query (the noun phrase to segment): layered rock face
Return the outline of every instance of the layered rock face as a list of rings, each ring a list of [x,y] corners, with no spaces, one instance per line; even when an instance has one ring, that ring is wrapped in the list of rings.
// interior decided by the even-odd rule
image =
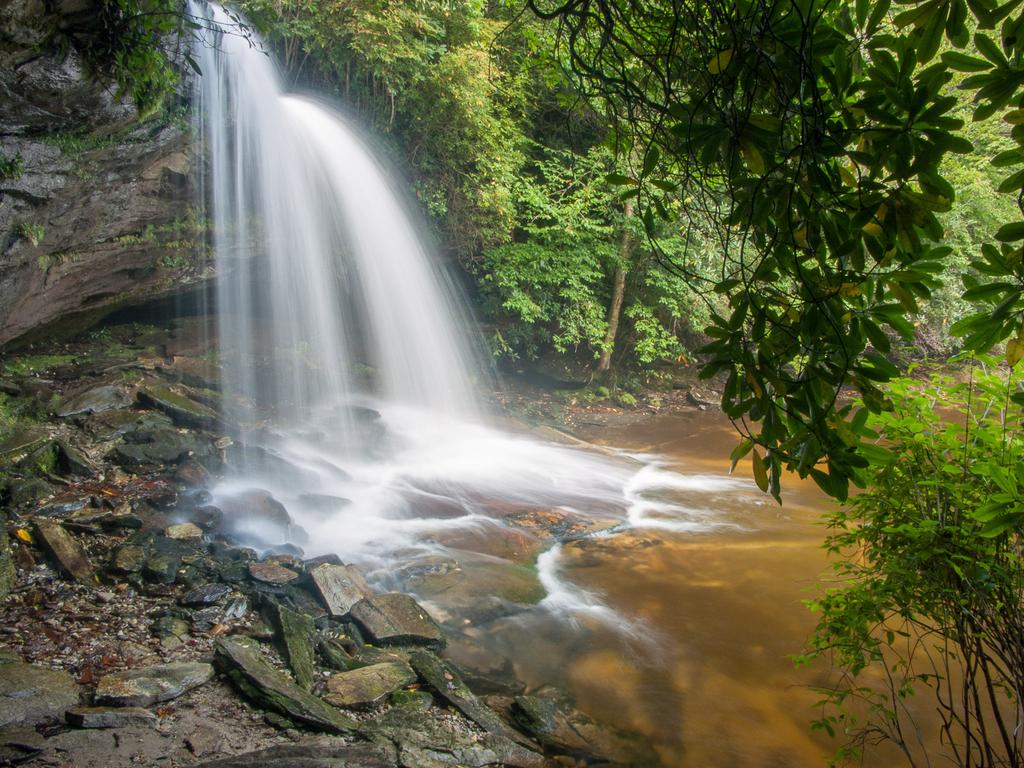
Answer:
[[[79,329],[117,308],[165,295],[209,277],[204,225],[195,211],[195,159],[187,121],[162,115],[141,122],[132,104],[116,95],[116,86],[96,81],[74,49],[61,51],[54,33],[75,14],[88,13],[93,0],[68,0],[55,6],[38,0],[10,0],[0,12],[0,348],[52,334],[64,327]]]

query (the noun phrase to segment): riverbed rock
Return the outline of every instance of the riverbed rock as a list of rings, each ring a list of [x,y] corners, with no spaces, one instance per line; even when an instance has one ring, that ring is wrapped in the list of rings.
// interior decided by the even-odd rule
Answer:
[[[352,733],[358,730],[358,723],[345,716],[319,698],[305,691],[261,657],[256,641],[222,637],[217,639],[215,646],[215,663],[241,692],[259,706],[268,708],[294,721],[303,723],[317,730],[339,734]]]
[[[335,674],[327,682],[327,693],[324,698],[329,703],[337,707],[358,708],[374,706],[382,702],[392,693],[415,682],[417,678],[416,674],[408,664],[394,662],[376,664]]]
[[[168,538],[177,540],[196,539],[200,539],[204,533],[199,526],[189,522],[171,525],[165,530],[165,534]]]
[[[209,681],[213,674],[212,665],[199,662],[181,662],[142,668],[105,675],[98,683],[95,696],[97,704],[107,704],[125,707],[143,707],[173,699]]]
[[[96,468],[88,458],[79,450],[64,440],[56,440],[55,444],[57,449],[57,469],[62,474],[74,477],[93,477],[96,473]]]
[[[142,707],[77,707],[66,711],[66,720],[69,725],[82,728],[156,727],[159,721],[156,715]]]
[[[146,548],[138,544],[132,543],[126,543],[115,549],[111,563],[112,570],[118,573],[125,574],[136,573],[142,570],[147,558],[147,552]]]
[[[363,599],[351,608],[349,613],[372,642],[382,645],[422,645],[439,648],[444,645],[445,639],[440,627],[414,599],[403,593],[387,593]]]
[[[69,534],[60,523],[43,520],[36,520],[35,531],[39,541],[58,564],[60,568],[77,581],[83,584],[96,584],[95,572],[85,550],[74,537]]]
[[[131,405],[132,400],[122,387],[114,385],[102,385],[85,390],[63,402],[57,413],[58,417],[65,418],[76,415],[95,414],[111,410],[126,408]]]
[[[308,537],[302,529],[295,524],[287,510],[272,494],[260,489],[250,489],[230,496],[218,497],[217,505],[223,514],[223,526],[224,532],[247,545],[254,546],[264,550],[289,542],[303,543]]]
[[[366,744],[300,744],[276,746],[266,749],[200,763],[193,768],[397,768],[394,758],[388,756],[388,751],[377,746]]]
[[[348,614],[354,605],[362,599],[372,596],[372,591],[361,572],[354,566],[323,563],[309,571],[309,577],[331,615],[335,617],[342,617]]]
[[[188,606],[204,606],[213,604],[219,601],[230,593],[231,589],[228,585],[215,583],[206,584],[193,588],[182,597],[181,604]]]
[[[313,682],[314,666],[314,650],[315,626],[311,617],[291,610],[275,601],[268,603],[268,612],[274,625],[285,657],[293,673],[296,683],[305,690],[310,690]]]
[[[138,388],[137,397],[141,405],[159,410],[168,415],[177,426],[207,429],[215,425],[218,417],[215,411],[208,407],[191,399],[183,394],[166,387],[154,384]]]
[[[517,724],[544,746],[555,751],[573,755],[589,761],[606,761],[626,765],[649,765],[654,763],[654,757],[649,746],[642,737],[621,732],[596,722],[572,706],[568,701],[557,697],[517,696],[511,709],[512,715]]]
[[[66,710],[77,705],[79,701],[78,687],[68,673],[17,661],[1,661],[0,666],[0,728],[22,725],[37,725],[61,720]]]
[[[32,758],[45,750],[47,746],[46,741],[33,727],[8,727],[0,729],[0,765],[13,765],[23,762]]]
[[[300,577],[298,573],[275,562],[250,563],[248,569],[252,578],[261,582],[274,585],[281,585],[289,583]]]

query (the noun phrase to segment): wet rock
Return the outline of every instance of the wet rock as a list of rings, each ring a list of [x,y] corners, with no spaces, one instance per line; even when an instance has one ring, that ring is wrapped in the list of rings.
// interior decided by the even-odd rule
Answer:
[[[81,511],[87,508],[90,503],[90,498],[81,498],[56,502],[39,508],[35,513],[34,517],[62,517],[66,515]]]
[[[137,544],[127,543],[117,548],[114,553],[111,566],[112,570],[118,573],[125,574],[136,573],[142,570],[147,558],[147,551],[144,547]]]
[[[654,761],[649,747],[641,737],[623,733],[596,722],[576,709],[568,702],[561,699],[532,696],[517,696],[511,709],[512,714],[517,724],[546,747],[558,752],[571,754],[587,760],[600,760],[629,765],[651,765]]]
[[[185,620],[178,616],[169,615],[160,617],[154,622],[152,632],[160,640],[163,647],[168,648],[177,648],[190,636],[190,626]]]
[[[327,682],[328,693],[324,697],[327,702],[337,707],[363,708],[377,705],[394,692],[417,681],[416,673],[405,663],[381,663],[335,674]]]
[[[163,584],[172,584],[176,580],[181,564],[181,558],[179,554],[167,551],[157,551],[147,556],[142,569],[142,574],[147,580]]]
[[[506,725],[495,712],[478,699],[463,681],[456,668],[433,653],[421,650],[411,654],[410,663],[421,678],[446,700],[479,726],[490,733],[499,735],[528,745],[525,739]]]
[[[175,470],[175,479],[184,484],[193,487],[205,487],[209,485],[210,481],[210,476],[208,471],[202,465],[195,461],[190,460],[185,462]]]
[[[424,645],[434,647],[442,647],[445,641],[441,629],[418,603],[410,597],[402,593],[387,593],[361,600],[350,611],[351,616],[374,643],[385,645]]]
[[[128,394],[120,387],[115,385],[104,385],[85,390],[65,401],[57,413],[58,417],[64,418],[82,414],[96,414],[111,410],[123,409],[131,405],[132,401]]]
[[[513,768],[539,768],[548,765],[542,755],[503,736],[491,733],[479,734],[464,728],[452,727],[450,723],[433,718],[430,712],[411,707],[391,708],[378,722],[374,730],[379,739],[386,738],[395,749],[397,762],[404,768],[483,768],[487,766],[505,766]]]
[[[335,617],[341,617],[347,615],[354,605],[362,599],[372,596],[372,591],[361,573],[355,566],[324,563],[316,566],[308,572],[310,579],[323,600],[330,614]]]
[[[69,725],[82,728],[156,727],[158,720],[157,716],[151,712],[140,707],[77,707],[66,711],[66,720]]]
[[[269,493],[258,489],[253,489],[232,496],[218,499],[218,505],[224,516],[223,530],[235,538],[263,549],[275,547],[289,541],[300,543],[308,537],[300,527],[295,525],[286,508]]]
[[[218,507],[210,505],[201,505],[193,509],[188,515],[192,523],[200,527],[203,531],[212,532],[219,530],[223,527],[224,516],[222,511]]]
[[[302,744],[276,746],[266,749],[197,764],[194,768],[300,768],[397,768],[396,764],[387,751],[376,746],[365,744]]]
[[[351,656],[340,641],[335,638],[320,637],[317,643],[317,653],[323,665],[331,669],[342,671],[346,671],[359,666],[358,662]]]
[[[220,624],[223,618],[223,613],[221,609],[217,607],[209,607],[192,613],[191,618],[191,627],[193,632],[199,634],[206,633],[210,633],[214,627]]]
[[[313,682],[314,666],[314,645],[315,629],[313,621],[310,617],[293,611],[275,601],[268,604],[268,611],[275,629],[285,657],[298,685],[305,690],[310,690]]]
[[[103,677],[96,686],[96,703],[109,704],[117,706],[142,707],[173,699],[209,681],[214,673],[211,665],[197,662],[189,663],[182,662],[155,666],[115,673]]]
[[[52,486],[47,482],[38,478],[31,478],[23,480],[12,481],[8,487],[7,494],[10,505],[16,507],[33,503],[49,495],[52,491]]]
[[[94,570],[83,547],[58,523],[50,521],[38,520],[35,525],[35,530],[38,540],[58,564],[63,571],[82,584],[96,584],[96,579]]]
[[[227,621],[243,618],[249,611],[249,603],[245,597],[239,596],[230,601],[224,611],[224,619]]]
[[[248,566],[248,570],[253,579],[265,583],[275,585],[281,585],[286,584],[298,578],[299,574],[274,562],[266,562],[262,563],[252,563]]]
[[[358,730],[358,724],[318,698],[305,691],[266,662],[252,643],[222,637],[217,639],[215,663],[241,692],[256,703],[295,721],[303,723],[315,729],[335,733],[350,733]]]
[[[64,712],[79,703],[78,687],[67,673],[16,661],[0,662],[0,728],[15,725],[36,725],[52,722],[63,718]]]
[[[13,765],[30,759],[46,749],[46,741],[34,728],[22,727],[10,727],[0,729],[0,765]]]
[[[177,540],[194,539],[202,538],[203,530],[193,523],[182,523],[169,526],[165,531],[165,534],[168,538]]]
[[[184,395],[169,388],[156,385],[150,385],[139,388],[137,397],[141,405],[159,410],[169,416],[173,422],[179,426],[203,429],[209,428],[215,425],[217,421],[217,413],[210,408],[195,401]]]
[[[78,477],[93,477],[96,473],[96,469],[84,454],[63,440],[57,440],[56,444],[57,448],[57,469],[63,474]]]
[[[214,584],[205,584],[191,590],[183,596],[181,600],[182,604],[190,606],[196,606],[209,605],[218,602],[230,592],[230,587],[224,584],[212,583]]]

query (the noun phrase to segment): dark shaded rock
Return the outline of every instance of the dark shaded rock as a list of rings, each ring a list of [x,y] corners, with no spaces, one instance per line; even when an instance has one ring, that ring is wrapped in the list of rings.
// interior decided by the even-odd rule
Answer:
[[[15,725],[35,725],[52,722],[62,719],[65,711],[79,703],[78,687],[67,673],[16,661],[0,662],[0,728]]]
[[[202,488],[208,486],[210,482],[210,476],[208,471],[200,464],[194,461],[186,461],[175,470],[175,479],[184,484],[193,487]]]
[[[215,662],[241,692],[258,704],[318,730],[334,733],[351,733],[358,730],[358,724],[318,698],[305,691],[283,674],[272,667],[262,658],[254,644],[222,637],[217,639]]]
[[[38,520],[35,525],[35,529],[38,540],[57,563],[63,571],[82,584],[96,584],[96,579],[94,570],[83,547],[58,523],[50,521]]]
[[[158,617],[153,625],[152,632],[161,642],[165,647],[177,647],[190,635],[190,626],[182,617],[171,615]]]
[[[429,711],[414,707],[393,707],[375,722],[374,732],[378,740],[386,739],[395,749],[398,764],[404,768],[483,768],[491,766],[505,766],[513,768],[541,768],[548,764],[542,755],[503,736],[491,733],[479,734],[456,728],[432,716]]]
[[[381,663],[335,674],[327,682],[327,693],[324,697],[325,701],[335,706],[357,708],[374,706],[382,702],[392,693],[417,681],[416,673],[405,663]]]
[[[274,562],[265,562],[261,563],[252,563],[248,566],[248,570],[253,579],[265,583],[275,585],[281,585],[286,584],[298,578],[299,574]]]
[[[202,610],[194,611],[191,616],[191,626],[194,633],[207,633],[211,631],[214,626],[220,624],[223,618],[223,613],[220,608],[213,606]]]
[[[140,707],[77,707],[66,711],[66,720],[69,725],[84,728],[157,727],[158,719],[156,715],[149,711]]]
[[[182,604],[192,606],[209,605],[218,602],[230,592],[230,587],[224,584],[217,584],[215,583],[202,585],[191,590],[181,599]]]
[[[527,746],[531,746],[527,740],[506,725],[497,714],[477,698],[464,682],[456,669],[450,664],[431,652],[421,650],[413,653],[410,658],[411,665],[422,679],[428,684],[443,698],[458,709],[468,718],[487,731],[521,743]]]
[[[36,517],[62,517],[69,514],[82,511],[88,507],[90,503],[90,498],[86,497],[76,499],[58,502],[53,503],[39,508],[34,515]]]
[[[317,651],[321,660],[325,666],[335,670],[346,671],[354,668],[359,665],[346,650],[344,646],[336,638],[325,638],[321,637],[317,644]]]
[[[310,690],[313,682],[314,666],[314,647],[315,629],[313,621],[309,616],[293,611],[275,601],[270,601],[267,607],[267,611],[274,626],[286,660],[293,673],[296,683],[305,690]]]
[[[45,739],[33,728],[25,727],[10,727],[0,729],[0,765],[13,765],[30,759],[46,749]]]
[[[214,673],[210,664],[196,663],[175,663],[142,668],[107,675],[98,682],[95,699],[98,704],[109,704],[117,706],[142,707],[173,699],[209,681]]]
[[[574,755],[587,760],[603,760],[625,765],[655,765],[656,761],[650,747],[641,736],[624,733],[596,722],[575,708],[565,700],[532,696],[517,696],[510,710],[517,724],[544,746],[555,751]]]
[[[129,543],[125,543],[116,549],[113,555],[111,566],[112,570],[118,573],[126,574],[131,573],[136,573],[142,570],[148,555],[147,549],[139,544]]]
[[[324,563],[316,566],[308,572],[309,577],[323,601],[330,615],[337,617],[345,616],[359,600],[372,596],[372,592],[362,573],[355,566]]]
[[[397,768],[396,763],[388,756],[387,751],[375,746],[364,744],[345,745],[341,744],[322,745],[318,744],[276,746],[262,750],[196,764],[195,768]]]
[[[218,421],[217,413],[210,408],[195,401],[184,395],[169,388],[152,384],[139,388],[137,395],[140,404],[159,410],[169,416],[174,423],[180,426],[204,429],[213,427]]]
[[[89,389],[64,401],[57,413],[58,417],[64,418],[77,415],[102,413],[106,411],[126,408],[131,405],[132,399],[121,387],[113,385],[103,385]]]
[[[12,481],[8,487],[7,494],[10,505],[16,507],[33,503],[49,495],[53,489],[49,483],[39,478],[30,478],[23,480]]]
[[[387,593],[361,600],[350,611],[350,615],[359,625],[372,642],[384,645],[424,645],[434,647],[444,646],[445,640],[440,628],[420,605],[408,595],[401,593]]]
[[[64,441],[58,439],[56,443],[57,449],[57,469],[63,474],[78,477],[93,477],[96,473],[96,469],[85,455]]]

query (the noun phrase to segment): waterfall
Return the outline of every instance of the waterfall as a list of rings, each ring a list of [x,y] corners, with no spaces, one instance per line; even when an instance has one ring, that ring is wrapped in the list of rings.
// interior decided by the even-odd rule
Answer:
[[[208,154],[218,282],[219,333],[224,385],[237,422],[253,421],[252,403],[272,407],[275,419],[287,424],[313,420],[353,436],[350,412],[343,407],[353,402],[356,364],[368,364],[376,374],[376,395],[386,401],[463,419],[478,411],[469,375],[470,357],[462,329],[466,322],[452,291],[418,237],[414,226],[382,169],[354,131],[340,116],[314,101],[286,94],[272,61],[221,7],[193,5],[192,12],[221,30],[195,49],[202,76],[196,78],[202,138]]]

